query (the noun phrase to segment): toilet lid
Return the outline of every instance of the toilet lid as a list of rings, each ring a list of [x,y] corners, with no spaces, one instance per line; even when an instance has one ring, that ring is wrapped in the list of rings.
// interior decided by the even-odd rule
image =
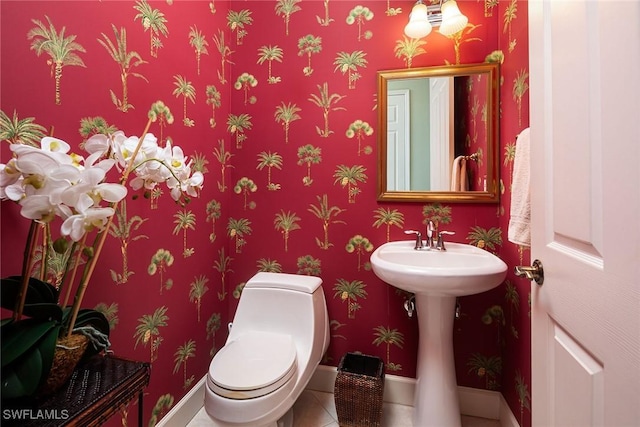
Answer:
[[[283,334],[264,332],[249,332],[226,344],[214,357],[209,367],[209,384],[215,393],[225,397],[236,399],[247,399],[265,395],[279,388],[289,380],[297,370],[296,357],[296,348],[291,336]]]

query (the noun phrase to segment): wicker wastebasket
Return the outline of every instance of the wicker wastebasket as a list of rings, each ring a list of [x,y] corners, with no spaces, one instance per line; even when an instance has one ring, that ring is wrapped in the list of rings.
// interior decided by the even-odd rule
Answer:
[[[340,427],[377,427],[381,425],[384,384],[384,363],[379,357],[370,356],[354,353],[347,353],[342,358],[339,365],[334,388],[335,404]]]

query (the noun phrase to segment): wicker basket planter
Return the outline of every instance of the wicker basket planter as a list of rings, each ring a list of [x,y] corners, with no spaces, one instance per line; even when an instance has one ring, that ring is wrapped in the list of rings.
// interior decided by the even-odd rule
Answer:
[[[384,362],[377,357],[353,353],[346,353],[340,362],[334,388],[334,396],[339,425],[343,427],[379,427],[381,423],[384,386]]]
[[[58,339],[51,369],[45,383],[41,386],[37,392],[38,396],[46,396],[55,392],[67,382],[86,350],[88,345],[88,338],[84,335],[78,334],[74,334],[69,337],[65,337]]]

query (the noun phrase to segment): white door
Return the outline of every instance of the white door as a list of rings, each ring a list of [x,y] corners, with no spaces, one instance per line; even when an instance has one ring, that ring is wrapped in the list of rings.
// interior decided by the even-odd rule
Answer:
[[[387,191],[410,191],[410,94],[410,90],[401,89],[399,90],[389,90],[387,100]]]
[[[534,426],[600,426],[607,427],[640,426],[640,36],[640,2],[621,0],[602,1],[586,0],[529,0],[532,242],[531,258],[543,261],[544,282],[541,287],[532,282],[532,413]]]
[[[430,88],[429,92],[430,96],[429,104],[430,108],[429,124],[430,128],[429,144],[430,150],[430,191],[449,191],[451,184],[451,167],[454,156],[453,113],[454,98],[452,77],[444,77],[436,78],[429,78]]]

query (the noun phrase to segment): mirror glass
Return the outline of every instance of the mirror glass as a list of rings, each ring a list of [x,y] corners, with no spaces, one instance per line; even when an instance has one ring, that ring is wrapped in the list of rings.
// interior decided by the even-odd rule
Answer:
[[[378,201],[445,202],[479,202],[494,203],[499,201],[498,128],[499,65],[495,63],[484,63],[378,71]]]

